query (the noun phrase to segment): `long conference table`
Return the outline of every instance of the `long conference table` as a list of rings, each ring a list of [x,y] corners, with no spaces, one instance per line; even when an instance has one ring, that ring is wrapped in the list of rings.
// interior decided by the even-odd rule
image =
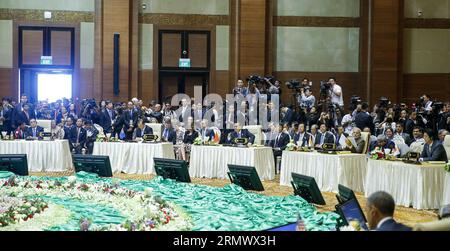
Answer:
[[[140,174],[155,174],[153,158],[175,159],[173,143],[133,143],[95,142],[94,145],[93,155],[109,156],[113,173]]]
[[[361,154],[325,154],[314,152],[304,152],[284,151],[282,157],[280,177],[280,185],[285,186],[291,186],[291,173],[296,173],[307,176],[314,177],[320,190],[326,192],[338,192],[338,185],[341,184],[354,190],[360,192],[364,192],[364,185],[366,174],[366,156]]]
[[[203,178],[209,178],[228,179],[228,164],[244,166],[251,166],[255,168],[261,180],[266,181],[275,179],[275,163],[271,147],[245,147],[241,148],[237,147],[217,146],[202,146],[192,145],[191,150],[189,173],[192,177]]]
[[[42,141],[30,141],[22,140],[4,141],[4,140],[0,142],[0,154],[26,154],[27,158],[28,168],[30,172],[64,172],[73,170],[72,156],[70,150],[68,140]]]

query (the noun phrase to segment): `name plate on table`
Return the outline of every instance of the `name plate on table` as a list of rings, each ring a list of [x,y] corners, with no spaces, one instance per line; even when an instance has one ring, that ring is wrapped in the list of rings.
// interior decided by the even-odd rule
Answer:
[[[326,143],[322,145],[322,149],[327,151],[331,151],[336,149],[336,145],[334,144],[332,144]]]
[[[159,137],[157,135],[151,134],[147,134],[143,136],[143,141],[147,143],[148,142],[156,142],[154,141],[158,140]]]
[[[419,162],[420,157],[420,153],[413,152],[409,152],[407,155],[407,156],[403,161],[404,163],[413,164],[420,164],[418,165],[422,164]]]
[[[236,138],[234,141],[235,144],[240,145],[247,145],[248,143],[248,139],[246,138]]]

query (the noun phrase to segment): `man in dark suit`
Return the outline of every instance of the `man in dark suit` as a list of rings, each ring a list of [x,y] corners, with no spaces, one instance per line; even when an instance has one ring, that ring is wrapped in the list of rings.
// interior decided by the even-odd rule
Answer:
[[[69,137],[70,148],[73,153],[73,150],[76,154],[80,154],[82,153],[82,149],[85,145],[87,136],[87,132],[86,131],[83,127],[83,119],[78,119],[76,122],[76,127],[72,127]]]
[[[363,103],[361,106],[361,111],[357,111],[359,112],[355,115],[354,123],[355,121],[355,126],[361,129],[361,128],[365,128],[367,127],[371,129],[371,133],[374,134],[375,132],[375,126],[373,120],[373,118],[367,113],[368,105],[367,103]]]
[[[297,146],[304,147],[308,147],[312,146],[312,137],[307,131],[306,133],[305,125],[306,124],[303,123],[299,124],[297,133],[294,134],[294,141]]]
[[[162,141],[165,142],[170,142],[174,144],[175,146],[176,142],[176,132],[174,128],[173,129],[171,121],[170,119],[166,119],[164,123],[164,128],[162,134]]]
[[[106,104],[106,108],[102,113],[100,117],[100,126],[104,129],[104,133],[113,133],[113,131],[112,126],[116,117],[116,113],[113,108],[113,103],[109,101]]]
[[[21,102],[15,105],[12,111],[11,112],[11,124],[13,128],[17,128],[20,124],[20,122],[25,122],[28,126],[29,124],[29,118],[26,120],[24,120],[23,116],[26,116],[26,114],[23,114],[24,106],[26,104],[28,104],[28,109],[27,114],[29,115],[34,113],[30,110],[32,110],[29,103],[28,102],[28,98],[27,94],[22,94],[21,97]]]
[[[64,132],[64,139],[65,139],[69,140],[71,132],[75,126],[74,124],[73,126],[73,121],[71,117],[68,117],[63,128]]]
[[[134,130],[137,126],[137,124],[139,113],[137,109],[136,110],[132,102],[128,102],[127,105],[127,109],[129,109],[124,112],[125,114],[125,119],[124,130],[126,135],[126,139],[129,140],[131,140],[133,135]]]
[[[136,140],[136,138],[143,138],[144,135],[149,135],[153,134],[153,129],[145,124],[144,120],[143,119],[139,119],[138,122],[138,126],[135,130],[133,134],[133,140]]]
[[[29,126],[30,124],[30,120],[32,119],[36,119],[36,118],[30,109],[30,105],[27,103],[26,102],[23,106],[23,107],[22,111],[17,114],[15,118],[19,121],[25,122],[25,124]]]
[[[292,110],[288,107],[283,107],[281,110],[281,124],[288,124],[290,125],[293,121],[293,116],[294,114]]]
[[[85,147],[87,150],[87,154],[91,154],[93,153],[94,143],[96,142],[99,131],[92,125],[92,121],[88,120],[86,120],[84,124],[84,127],[86,131],[87,137],[86,135],[86,140]]]
[[[333,134],[327,131],[327,125],[322,123],[315,139],[315,147],[318,148],[322,148],[323,144],[335,144],[335,138]]]
[[[27,127],[26,136],[28,138],[41,140],[44,138],[39,134],[44,132],[44,129],[41,127],[37,125],[37,121],[35,119],[31,119],[30,121],[30,125],[31,125],[28,129]]]
[[[396,222],[393,218],[394,213],[395,209],[395,202],[392,196],[385,192],[380,191],[373,194],[369,196],[367,200],[366,207],[366,214],[370,230],[381,231],[411,231],[411,228],[404,225]]]
[[[420,161],[443,161],[448,162],[447,155],[447,154],[443,145],[436,140],[432,130],[431,129],[427,129],[424,134],[424,138],[426,143],[424,147],[423,151],[421,155]]]
[[[282,125],[278,125],[276,126],[277,130],[277,136],[273,139],[271,143],[271,147],[273,148],[273,152],[275,163],[277,163],[277,157],[281,157],[283,152],[286,148],[290,141],[290,137],[289,134],[288,134],[283,131],[283,127]],[[277,168],[275,168],[275,174],[277,174]],[[280,166],[278,167],[281,167],[281,163]]]
[[[239,123],[236,123],[234,126],[234,131],[229,134],[229,142],[227,143],[234,144],[235,144],[235,139],[241,138],[245,138],[249,140],[247,141],[252,144],[254,143],[255,138],[256,137],[247,130],[243,129]]]
[[[400,137],[404,140],[405,144],[409,146],[410,145],[412,140],[411,139],[410,135],[404,132],[404,127],[403,123],[397,123],[396,126],[396,133],[394,134],[394,138],[396,137]]]
[[[202,141],[210,141],[214,139],[214,135],[215,135],[213,130],[208,128],[208,120],[204,119],[201,122],[201,127],[199,130],[199,135],[202,139]]]

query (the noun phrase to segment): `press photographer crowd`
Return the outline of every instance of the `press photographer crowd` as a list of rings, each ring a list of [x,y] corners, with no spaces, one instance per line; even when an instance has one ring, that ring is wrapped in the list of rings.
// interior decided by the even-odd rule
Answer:
[[[268,98],[267,110],[269,126],[263,130],[263,143],[273,148],[275,157],[280,156],[290,143],[301,148],[322,148],[324,144],[334,144],[336,149],[350,151],[356,153],[366,153],[374,150],[389,151],[400,158],[411,152],[419,152],[423,160],[447,161],[447,157],[443,144],[445,136],[450,132],[450,102],[440,102],[425,94],[414,104],[394,104],[382,96],[377,104],[370,106],[359,97],[353,95],[345,107],[343,91],[336,78],[332,77],[320,83],[320,92],[316,96],[312,89],[313,84],[307,77],[300,81],[292,80],[285,83],[286,88],[282,88],[281,82],[272,77],[249,76],[246,80],[238,80],[233,92],[234,95],[242,95],[246,100],[240,104],[228,104],[226,100],[222,113],[213,108],[215,103],[197,104],[191,100],[182,100],[179,107],[172,107],[170,101],[159,103],[152,101],[145,107],[143,101],[135,98],[128,102],[116,103],[107,100],[97,101],[93,99],[77,100],[65,99],[52,103],[44,101],[30,103],[27,94],[22,94],[19,102],[7,97],[3,98],[0,108],[0,128],[2,138],[27,139],[42,139],[43,128],[37,121],[44,120],[51,120],[51,139],[68,139],[73,153],[92,153],[94,142],[103,137],[132,141],[154,132],[148,123],[163,123],[162,141],[171,142],[178,147],[178,157],[187,160],[190,146],[198,138],[210,140],[222,144],[234,144],[235,138],[247,138],[250,144],[255,144],[255,136],[243,127],[256,124],[260,121],[248,115],[253,104],[258,104],[259,95],[267,94]],[[282,89],[295,93],[290,101],[281,103],[277,111],[272,100],[275,94],[281,95]],[[213,112],[212,121],[202,119],[210,108]]]

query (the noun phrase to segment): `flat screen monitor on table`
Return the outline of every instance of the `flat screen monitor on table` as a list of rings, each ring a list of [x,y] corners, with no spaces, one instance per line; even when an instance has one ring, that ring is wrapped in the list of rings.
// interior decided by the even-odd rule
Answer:
[[[112,177],[112,171],[109,156],[82,155],[73,155],[73,162],[75,169],[76,172],[85,171],[83,172],[95,173],[99,175],[101,177]]]
[[[186,161],[180,160],[166,159],[158,158],[154,158],[154,165],[155,171],[157,175],[162,177],[165,179],[171,179],[175,180],[179,182],[184,182],[189,183],[191,182]]]
[[[244,166],[234,165],[229,164],[228,166],[229,170],[228,175],[231,182],[236,185],[240,186],[246,190],[263,191],[264,191],[264,188],[259,177],[255,167]]]
[[[27,176],[28,174],[27,154],[12,154],[10,155],[0,155],[0,171],[5,171],[14,173],[17,175],[23,176]]]
[[[357,200],[352,199],[343,204],[338,206],[337,208],[340,215],[345,225],[347,225],[351,222],[353,221],[357,221],[361,227],[363,229],[367,231],[369,231],[369,230],[365,216]]]
[[[319,205],[326,205],[326,203],[322,195],[314,178],[312,177],[307,176],[294,173],[292,173],[292,179],[291,183],[294,190],[294,194],[299,196],[306,200],[309,203],[311,203]]]

